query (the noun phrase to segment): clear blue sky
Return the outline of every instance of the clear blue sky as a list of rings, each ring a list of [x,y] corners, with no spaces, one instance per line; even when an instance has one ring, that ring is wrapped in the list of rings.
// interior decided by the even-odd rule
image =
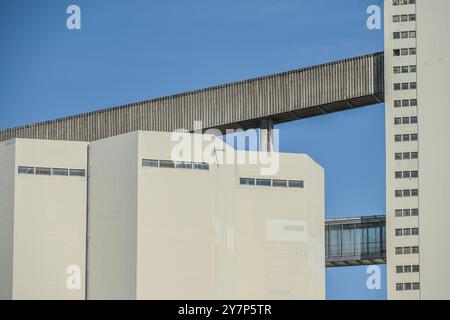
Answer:
[[[233,81],[254,77],[383,50],[383,31],[366,29],[367,7],[372,4],[383,4],[380,0],[172,0],[39,0],[0,0],[0,129],[118,105]],[[370,107],[280,125],[280,150],[284,152],[304,152],[309,154],[326,169],[326,217],[369,215],[385,212],[384,106],[378,105]],[[327,269],[327,299],[386,299],[385,279],[380,290],[366,290],[366,267]],[[82,31],[69,31],[66,27],[66,8],[71,4],[78,4],[82,11]]]

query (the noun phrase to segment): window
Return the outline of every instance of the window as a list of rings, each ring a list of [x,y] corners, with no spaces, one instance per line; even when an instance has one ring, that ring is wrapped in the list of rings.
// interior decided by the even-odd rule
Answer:
[[[84,177],[85,175],[85,170],[83,169],[69,169],[69,175],[71,176]]]
[[[411,158],[411,156],[409,152],[405,152],[404,154],[403,152],[403,159],[407,160]]]
[[[175,168],[175,163],[173,161],[167,160],[160,160],[159,163],[160,168]]]
[[[403,291],[403,283],[396,283],[396,291]]]
[[[411,273],[411,269],[412,270],[410,265],[405,265],[404,268],[404,272],[407,273]]]
[[[408,90],[410,88],[410,84],[408,83],[402,83],[401,86],[401,90]]]
[[[400,16],[398,15],[394,15],[393,17],[393,21],[394,23],[399,22],[400,22]]]
[[[402,178],[402,172],[400,171],[396,171],[395,174],[395,178],[398,179]]]
[[[401,118],[394,118],[394,124],[397,125],[401,124],[402,123]]]
[[[410,101],[410,105],[413,106],[417,106],[417,99],[411,99]]]
[[[287,180],[273,180],[272,182],[272,186],[275,187],[287,187]]]
[[[401,84],[399,83],[394,83],[394,91],[402,90],[401,89]]]
[[[412,267],[412,271],[415,272],[419,272],[420,270],[420,269],[419,265],[413,265]]]
[[[395,212],[395,217],[402,217],[402,210],[400,209],[396,209]]]
[[[418,282],[414,282],[412,285],[412,289],[415,290],[420,290],[420,283]]]
[[[401,37],[402,39],[407,38],[408,38],[409,34],[408,31],[405,31],[401,32]],[[407,19],[407,15],[405,18]]]
[[[412,117],[410,117],[410,123],[413,124],[417,124],[418,122],[418,117],[416,116]]]
[[[36,170],[36,175],[51,175],[51,168],[49,168],[37,167]]]
[[[178,161],[176,162],[175,163],[175,168],[186,169],[192,169],[192,163],[190,162]]]
[[[412,73],[416,73],[417,72],[417,68],[416,65],[413,65],[409,66],[409,72]]]
[[[400,32],[393,32],[393,39],[400,39],[401,35]]]
[[[402,140],[402,136],[400,135],[395,135],[394,140],[396,142],[401,142]]]
[[[407,189],[406,189],[404,190],[403,191],[403,197],[410,197],[411,195],[411,190]]]
[[[409,49],[407,48],[403,48],[399,50],[401,51],[400,52],[402,56],[404,56],[408,55],[409,51]]]
[[[402,105],[402,107],[409,107],[410,105],[410,100],[406,99],[401,101]]]
[[[419,209],[415,208],[417,209],[412,209],[411,211],[411,215],[414,216],[418,216],[419,214]]]
[[[411,247],[403,247],[403,253],[406,254],[410,254],[411,252]]]
[[[402,229],[395,229],[395,235],[398,236],[402,236]]]
[[[403,235],[406,236],[410,235],[410,229],[408,228],[404,228],[403,231]]]
[[[418,196],[419,191],[417,190],[419,189],[412,189],[411,192],[411,196]]]
[[[411,178],[418,178],[418,171],[411,171]]]
[[[269,179],[256,179],[256,185],[261,186],[271,186],[271,180]]]
[[[409,38],[416,38],[416,31],[409,31]]]
[[[417,89],[417,82],[410,82],[409,85],[409,89],[413,90],[416,89]]]
[[[402,123],[405,124],[409,124],[410,122],[410,118],[408,117],[403,117],[402,119]]]
[[[19,166],[18,169],[18,173],[21,174],[33,174],[35,173],[35,169],[36,168],[32,167]]]
[[[255,185],[255,179],[253,178],[240,178],[240,184],[243,185]]]
[[[416,55],[416,48],[409,48],[409,55]]]
[[[393,52],[393,56],[400,56],[400,52],[401,54],[400,49],[394,49]]]
[[[153,160],[143,159],[142,162],[142,166],[145,167],[158,167],[158,160]]]
[[[411,235],[418,235],[419,233],[419,229],[417,228],[412,228],[411,231]]]
[[[410,141],[410,135],[408,134],[403,134],[402,139],[402,140],[399,140],[402,141],[403,140],[404,141]]]
[[[402,197],[402,191],[400,190],[396,190],[395,193],[395,197]]]
[[[411,283],[405,283],[404,286],[404,290],[411,290],[412,286]]]
[[[399,0],[393,0],[393,5],[396,6],[394,5],[399,5]]]
[[[395,153],[395,160],[402,160],[402,153]]]
[[[401,247],[396,247],[395,249],[395,253],[396,255],[400,255],[403,254],[403,248]]]
[[[68,171],[69,171],[68,169],[58,168],[53,168],[52,170],[52,174],[58,176],[68,176]]]
[[[411,152],[411,159],[418,159],[418,152]]]
[[[410,14],[409,17],[409,21],[416,21],[416,15],[414,14]]]
[[[403,266],[396,266],[396,273],[403,273]]]
[[[401,107],[401,100],[395,100],[394,103],[394,107]]]
[[[403,178],[410,178],[410,172],[408,171],[404,171],[403,174]]]
[[[404,73],[409,73],[409,69],[408,66],[402,66],[401,68],[401,72]]]
[[[207,163],[193,163],[193,169],[202,170],[209,170],[209,164]]]
[[[419,252],[419,247],[418,246],[415,246],[411,247],[411,249],[413,254],[418,254]]]
[[[304,187],[304,183],[303,181],[295,180],[289,180],[289,187],[292,188],[302,188]]]
[[[404,209],[403,212],[403,216],[406,216],[404,217],[409,216],[410,216],[410,209]]]
[[[418,134],[411,134],[411,141],[417,141],[418,139]]]
[[[408,15],[401,15],[401,22],[405,22],[408,21]]]
[[[401,68],[399,67],[394,67],[393,70],[394,74],[396,74],[401,73]]]

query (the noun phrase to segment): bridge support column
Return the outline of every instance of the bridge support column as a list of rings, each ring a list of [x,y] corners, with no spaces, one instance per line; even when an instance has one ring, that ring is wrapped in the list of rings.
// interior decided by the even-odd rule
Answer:
[[[263,151],[268,152],[273,151],[273,121],[269,118],[265,118],[260,121],[259,142],[259,151]]]

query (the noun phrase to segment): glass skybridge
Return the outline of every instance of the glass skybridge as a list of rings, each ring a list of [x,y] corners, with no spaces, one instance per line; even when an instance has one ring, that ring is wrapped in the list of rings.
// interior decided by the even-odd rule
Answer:
[[[333,267],[363,265],[382,264],[386,264],[386,219],[384,215],[348,218],[328,219],[325,224],[325,241],[326,267]]]

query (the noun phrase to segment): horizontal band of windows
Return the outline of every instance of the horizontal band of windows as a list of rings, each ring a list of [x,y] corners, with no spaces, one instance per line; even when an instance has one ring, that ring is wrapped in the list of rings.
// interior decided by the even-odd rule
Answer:
[[[407,90],[413,90],[417,89],[417,83],[415,82],[408,82],[404,83],[394,83],[393,87],[394,89],[394,91]]]
[[[418,152],[404,152],[402,153],[395,153],[394,159],[397,160],[414,160],[418,159]]]
[[[418,122],[418,118],[417,116],[413,116],[411,117],[395,117],[394,120],[394,125],[411,124],[417,124]]]
[[[416,48],[401,48],[397,49],[393,49],[393,55],[394,57],[399,56],[416,55],[417,51]]]
[[[394,23],[401,22],[416,21],[416,14],[405,14],[403,15],[393,15],[393,21]]]
[[[402,107],[416,107],[417,105],[417,99],[406,99],[402,100],[394,100],[394,106],[395,108]]]
[[[173,168],[188,169],[205,170],[209,170],[209,164],[207,163],[188,162],[182,161],[161,160],[143,159],[142,162],[142,166],[145,167]]]
[[[416,38],[416,31],[401,31],[397,32],[393,32],[393,39],[401,39]]]
[[[409,247],[396,247],[395,250],[395,254],[398,255],[414,254],[418,254],[419,252],[419,246],[411,246],[413,247],[407,246]]]
[[[394,66],[393,69],[394,74],[407,73],[415,73],[417,72],[417,68],[416,65],[411,65],[409,66]]]
[[[419,209],[417,208],[413,208],[415,209],[396,209],[395,212],[395,217],[401,217],[418,216],[419,214]]]
[[[420,284],[419,282],[416,282],[412,283],[396,283],[396,291],[405,291],[416,290],[420,290]]]
[[[419,233],[419,229],[417,228],[397,228],[399,229],[395,229],[395,236],[403,236],[418,235]]]
[[[405,5],[412,4],[416,4],[416,0],[393,0],[393,4],[394,6],[399,5]]]
[[[18,169],[18,173],[21,174],[43,175],[48,176],[68,176],[85,177],[86,173],[87,172],[83,169],[76,169],[60,168],[38,167],[33,167],[19,166]]]
[[[414,171],[396,171],[395,174],[395,178],[398,179],[418,178],[418,171],[416,170],[412,170]]]
[[[402,134],[400,135],[395,135],[394,137],[394,141],[396,142],[400,142],[417,141],[418,139],[418,134]]]
[[[395,197],[414,197],[418,196],[419,192],[418,189],[405,189],[403,190],[395,190]]]
[[[304,188],[304,181],[299,180],[295,180],[273,179],[268,179],[248,178],[240,178],[240,183],[241,185],[262,186],[281,187],[298,188]]]
[[[420,266],[418,265],[403,265],[405,266],[399,265],[401,266],[396,266],[396,273],[411,273],[411,272],[415,273],[420,272]]]

